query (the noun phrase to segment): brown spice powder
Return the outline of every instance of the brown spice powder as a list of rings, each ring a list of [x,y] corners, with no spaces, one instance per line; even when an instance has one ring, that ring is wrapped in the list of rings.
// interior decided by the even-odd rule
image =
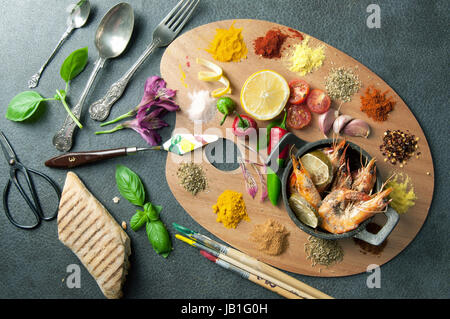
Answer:
[[[279,255],[284,252],[288,245],[287,237],[289,233],[285,227],[274,219],[268,219],[264,224],[255,226],[253,232],[249,235],[251,236],[251,240],[257,243],[257,249],[261,251],[270,255]]]

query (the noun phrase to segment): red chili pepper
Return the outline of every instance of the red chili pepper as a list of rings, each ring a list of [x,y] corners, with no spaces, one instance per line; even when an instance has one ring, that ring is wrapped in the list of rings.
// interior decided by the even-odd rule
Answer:
[[[257,124],[255,120],[249,116],[236,114],[237,115],[232,125],[232,129],[234,134],[237,136],[246,136],[257,132]]]
[[[270,139],[268,147],[268,154],[270,154],[273,147],[274,149],[283,136],[289,132],[286,128],[286,119],[287,115],[285,111],[285,115],[283,120],[279,126],[275,126],[271,128],[270,133]],[[278,159],[282,159],[286,158],[289,150],[289,146],[286,146],[280,153]]]

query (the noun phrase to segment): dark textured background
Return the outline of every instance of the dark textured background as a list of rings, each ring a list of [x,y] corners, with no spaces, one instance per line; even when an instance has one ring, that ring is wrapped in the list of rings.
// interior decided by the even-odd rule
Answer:
[[[369,29],[366,25],[366,8],[374,0],[300,1],[203,0],[185,31],[216,20],[239,18],[265,19],[303,31],[345,52],[367,66],[386,81],[407,103],[423,128],[431,148],[435,167],[435,190],[433,202],[427,219],[419,234],[407,248],[391,261],[381,267],[381,289],[366,288],[367,274],[336,278],[320,278],[297,275],[293,276],[337,298],[449,298],[449,221],[448,217],[449,135],[449,1],[374,1],[381,6],[381,29]],[[0,5],[0,109],[0,126],[12,143],[23,163],[47,173],[62,187],[66,172],[44,168],[43,161],[58,154],[50,140],[67,114],[57,102],[47,102],[39,119],[30,123],[13,123],[4,118],[8,102],[18,93],[27,89],[27,81],[39,68],[65,30],[66,8],[72,1],[40,0],[2,1]],[[157,256],[147,241],[145,231],[135,232],[128,230],[132,243],[131,270],[124,289],[126,298],[280,298],[274,294],[210,263],[200,256],[197,250],[173,239],[174,250],[168,259]],[[95,282],[82,266],[81,289],[68,289],[63,279],[67,276],[66,267],[72,263],[80,264],[75,255],[58,241],[56,221],[44,222],[37,230],[27,231],[14,228],[2,213],[0,217],[0,298],[104,298]],[[115,164],[125,164],[141,176],[152,202],[165,206],[161,217],[167,225],[176,222],[209,235],[177,203],[166,184],[164,172],[166,153],[153,153],[115,160],[75,170],[89,188],[119,221],[128,220],[133,212],[132,206],[123,199],[117,206],[111,199],[118,194],[114,180]],[[123,55],[107,62],[88,98],[86,106],[103,96],[109,86],[123,74],[142,52],[151,39],[152,30],[174,5],[176,1],[129,0],[135,11],[135,34]],[[59,68],[65,57],[74,50],[85,46],[89,46],[89,63],[85,71],[72,82],[69,102],[75,104],[88,78],[97,55],[93,40],[98,23],[109,8],[120,1],[92,1],[93,12],[86,26],[74,32],[44,72],[36,91],[47,98],[53,96],[56,89],[65,88],[59,76]],[[86,129],[78,132],[74,151],[136,145],[144,147],[144,143],[133,131],[124,131],[108,136],[94,136],[98,124],[90,120],[86,112],[82,119]],[[159,73],[159,62],[164,50],[159,48],[134,76],[125,94],[113,108],[112,117],[123,113],[140,101],[146,77]],[[0,186],[6,184],[8,168],[4,161],[0,159]],[[27,209],[22,203],[15,201],[14,208],[20,211]],[[170,137],[170,128],[163,130],[163,138]],[[48,198],[47,203],[56,205],[56,200]],[[169,123],[174,123],[174,116],[168,116]]]

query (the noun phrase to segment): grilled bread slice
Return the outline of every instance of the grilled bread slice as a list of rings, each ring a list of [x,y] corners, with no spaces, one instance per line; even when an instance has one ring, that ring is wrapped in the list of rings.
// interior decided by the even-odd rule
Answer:
[[[89,191],[75,173],[68,171],[60,202],[57,220],[59,240],[73,251],[97,282],[104,295],[110,299],[116,299],[122,297],[122,289],[129,266],[128,258],[131,252],[130,241],[128,236],[106,209]]]

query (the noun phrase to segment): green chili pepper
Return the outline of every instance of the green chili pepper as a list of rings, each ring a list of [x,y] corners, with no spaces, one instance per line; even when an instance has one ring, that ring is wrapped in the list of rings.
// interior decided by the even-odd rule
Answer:
[[[270,202],[275,206],[279,205],[278,204],[278,200],[280,196],[281,190],[281,181],[275,172],[269,167],[267,167],[267,187],[268,195]],[[284,166],[284,159],[277,159],[277,163],[280,168]]]
[[[232,114],[234,112],[236,105],[236,104],[231,98],[227,97],[222,97],[218,99],[217,104],[217,108],[224,116],[220,124],[221,125],[223,124],[228,115]]]

